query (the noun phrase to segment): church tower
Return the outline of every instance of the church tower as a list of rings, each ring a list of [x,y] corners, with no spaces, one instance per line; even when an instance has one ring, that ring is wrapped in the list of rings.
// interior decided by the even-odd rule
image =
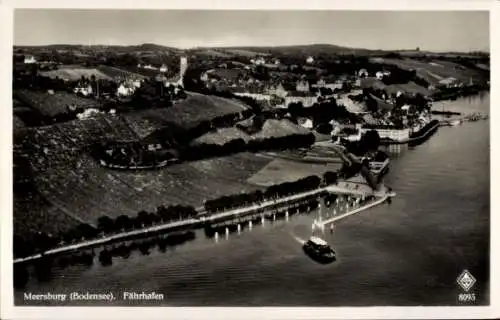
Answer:
[[[180,80],[179,78],[180,85],[184,86],[183,80],[184,78],[184,76],[188,67],[188,60],[186,56],[182,56],[180,59],[180,66],[179,70],[180,74]]]

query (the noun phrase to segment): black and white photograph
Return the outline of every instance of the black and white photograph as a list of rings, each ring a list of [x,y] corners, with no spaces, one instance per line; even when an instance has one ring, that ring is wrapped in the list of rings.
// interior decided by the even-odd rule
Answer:
[[[272,10],[69,8],[17,8],[13,10],[11,61],[12,170],[12,260],[11,291],[14,307],[414,307],[491,307],[490,122],[490,10]]]

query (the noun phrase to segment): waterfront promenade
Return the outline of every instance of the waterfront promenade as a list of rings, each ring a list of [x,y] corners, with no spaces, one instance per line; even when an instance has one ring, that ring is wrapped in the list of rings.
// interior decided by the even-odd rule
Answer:
[[[350,189],[348,182],[341,181],[337,184],[328,186],[278,199],[269,200],[249,206],[237,208],[214,214],[207,216],[200,211],[199,217],[157,225],[138,230],[134,230],[106,236],[102,238],[84,241],[74,244],[52,249],[47,251],[42,254],[38,254],[23,258],[15,259],[13,263],[20,263],[38,259],[47,256],[70,252],[75,250],[89,248],[121,240],[125,240],[137,236],[142,235],[146,236],[161,231],[165,231],[175,228],[194,228],[200,225],[210,224],[215,221],[235,218],[244,216],[252,213],[259,212],[268,208],[274,208],[280,205],[285,205],[313,196],[317,196],[326,192],[340,194],[344,194],[362,197],[373,195],[379,198],[387,195],[385,188],[380,191],[373,191],[364,184],[356,184],[361,187],[355,188],[352,182]],[[360,212],[358,207],[357,212]]]

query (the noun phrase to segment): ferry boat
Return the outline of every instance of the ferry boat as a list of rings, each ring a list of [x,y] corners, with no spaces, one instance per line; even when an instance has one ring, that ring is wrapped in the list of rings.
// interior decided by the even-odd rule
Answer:
[[[307,242],[303,245],[303,249],[306,254],[312,258],[312,259],[321,263],[330,263],[336,261],[336,254],[334,250],[330,247],[326,241],[320,238],[315,236],[311,236]]]
[[[457,119],[458,120],[450,120],[445,123],[449,126],[456,126],[462,123],[462,121]]]

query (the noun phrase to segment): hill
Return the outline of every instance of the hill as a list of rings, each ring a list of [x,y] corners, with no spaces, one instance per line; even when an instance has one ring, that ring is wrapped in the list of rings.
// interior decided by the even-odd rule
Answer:
[[[235,53],[236,54],[253,54],[255,55],[260,54],[283,55],[302,55],[300,56],[309,55],[316,56],[334,54],[366,54],[373,53],[373,50],[353,48],[344,47],[331,44],[312,44],[310,45],[275,46],[235,47],[229,47],[209,48],[212,49]]]

